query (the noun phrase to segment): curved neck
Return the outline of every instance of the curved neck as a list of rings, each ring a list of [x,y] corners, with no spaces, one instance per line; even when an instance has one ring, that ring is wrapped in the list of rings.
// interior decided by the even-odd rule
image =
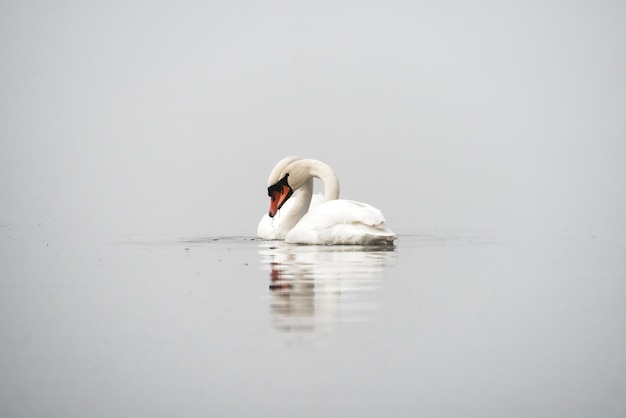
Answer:
[[[282,238],[293,228],[308,211],[311,203],[313,191],[313,179],[311,178],[301,186],[299,187],[290,200],[293,200],[291,208],[281,220],[279,235]]]
[[[318,178],[322,181],[324,189],[324,201],[335,200],[339,198],[339,184],[337,176],[331,168],[321,161],[310,159],[299,159],[287,165],[278,176],[280,178],[289,173],[289,183],[295,192],[288,202],[291,201],[291,205],[288,210],[278,212],[280,224],[275,230],[275,238],[284,238],[289,231],[303,218],[309,210],[311,204],[314,185],[314,178]],[[273,179],[273,174],[269,179]],[[286,204],[284,209],[288,209]]]
[[[340,191],[338,178],[333,170],[326,164],[317,160],[308,159],[298,160],[297,165],[308,174],[307,179],[313,177],[318,178],[322,181],[324,188],[324,199],[325,201],[338,199]]]

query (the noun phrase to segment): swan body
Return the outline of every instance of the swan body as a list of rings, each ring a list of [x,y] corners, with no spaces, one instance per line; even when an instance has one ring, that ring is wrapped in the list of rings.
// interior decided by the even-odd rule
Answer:
[[[263,216],[258,226],[257,234],[260,238],[268,240],[283,240],[288,243],[334,245],[348,244],[365,245],[393,244],[396,234],[386,226],[384,217],[381,211],[367,204],[350,200],[339,199],[339,182],[333,170],[321,161],[296,157],[287,157],[277,163],[268,179],[268,193],[270,197],[270,212]],[[324,185],[324,193],[313,196],[313,178],[319,178]]]

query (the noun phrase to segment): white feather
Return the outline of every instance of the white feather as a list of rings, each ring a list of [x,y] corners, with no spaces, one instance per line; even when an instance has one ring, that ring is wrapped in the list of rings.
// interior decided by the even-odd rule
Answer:
[[[348,244],[367,245],[392,244],[396,237],[394,232],[386,226],[382,212],[368,204],[349,200],[337,199],[339,192],[339,185],[335,173],[325,164],[319,161],[289,157],[280,161],[272,171],[268,180],[269,187],[280,180],[285,174],[289,174],[288,181],[290,185],[295,185],[296,191],[278,212],[274,219],[265,214],[259,224],[257,233],[260,238],[283,240],[288,243],[333,245]],[[304,207],[308,198],[312,193],[312,177],[321,178],[324,183],[324,193],[312,196],[310,207]]]

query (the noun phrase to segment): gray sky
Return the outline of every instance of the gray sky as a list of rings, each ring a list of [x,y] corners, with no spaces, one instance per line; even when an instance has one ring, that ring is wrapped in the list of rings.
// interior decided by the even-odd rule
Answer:
[[[382,209],[390,226],[399,233],[461,228],[503,229],[593,227],[626,224],[626,4],[622,1],[419,2],[390,0],[383,2],[198,1],[6,2],[0,3],[0,194],[0,225],[42,225],[57,229],[143,233],[174,232],[253,235],[261,215],[267,210],[266,177],[275,163],[287,154],[322,159],[339,173],[343,197],[367,202]]]

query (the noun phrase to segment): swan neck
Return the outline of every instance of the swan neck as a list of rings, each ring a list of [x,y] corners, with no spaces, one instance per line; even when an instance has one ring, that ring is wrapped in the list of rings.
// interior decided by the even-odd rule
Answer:
[[[296,194],[297,200],[292,211],[292,212],[300,214],[298,220],[309,210],[312,199],[313,191],[313,180],[312,178],[307,181],[297,190]]]
[[[302,186],[298,188],[291,199],[294,200],[293,205],[286,215],[285,219],[282,222],[282,228],[281,235],[283,239],[287,232],[293,228],[308,211],[312,200],[313,188],[313,179],[311,178],[304,182]]]
[[[324,201],[335,200],[339,198],[340,191],[338,178],[334,171],[326,164],[320,161],[314,161],[310,168],[310,174],[314,177],[318,178],[322,181],[324,189]]]

